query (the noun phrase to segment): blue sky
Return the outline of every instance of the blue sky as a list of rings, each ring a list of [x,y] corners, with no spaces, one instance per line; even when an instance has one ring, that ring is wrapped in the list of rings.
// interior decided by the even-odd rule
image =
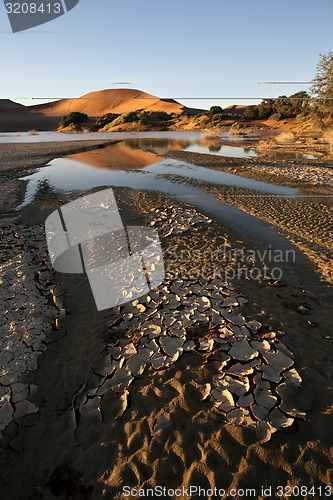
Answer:
[[[122,87],[135,88],[163,97],[190,97],[194,99],[181,101],[187,105],[206,108],[212,105],[249,104],[257,102],[252,100],[238,100],[234,98],[266,97],[292,93],[307,88],[307,85],[260,85],[256,82],[279,81],[310,81],[314,76],[319,54],[333,51],[333,0],[327,0],[139,0],[80,0],[79,4],[66,15],[35,29],[13,34],[2,1],[0,7],[0,59],[1,63],[0,98],[37,97],[77,97],[93,90]],[[36,104],[40,101],[17,101],[26,104]],[[114,82],[129,82],[129,85],[118,85]],[[225,97],[229,99],[218,101],[213,97]],[[204,101],[193,98],[197,97],[210,97]]]

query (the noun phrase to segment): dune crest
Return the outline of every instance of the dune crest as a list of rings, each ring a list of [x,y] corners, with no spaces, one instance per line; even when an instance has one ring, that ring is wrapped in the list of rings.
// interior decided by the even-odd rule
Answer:
[[[243,116],[247,106],[241,105],[229,105],[229,106],[224,108],[223,111],[224,113],[228,113],[237,114],[241,116]]]
[[[88,93],[77,99],[64,99],[41,105],[31,106],[31,112],[35,112],[45,114],[49,116],[62,116],[71,112],[79,112],[84,113],[91,117],[99,116],[109,113],[115,113],[120,114],[136,110],[157,111],[161,110],[170,113],[181,113],[188,108],[173,100],[164,100],[150,94],[134,89],[107,89]]]

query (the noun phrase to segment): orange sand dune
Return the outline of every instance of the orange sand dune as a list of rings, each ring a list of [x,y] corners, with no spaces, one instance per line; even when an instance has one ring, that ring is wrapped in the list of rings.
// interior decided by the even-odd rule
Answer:
[[[191,114],[202,112],[202,110],[188,108],[173,100],[169,99],[162,99],[147,93],[133,89],[108,89],[89,93],[77,99],[63,99],[44,104],[29,106],[23,106],[6,99],[0,100],[0,131],[27,131],[32,129],[39,130],[52,130],[58,128],[61,117],[71,112],[82,112],[93,118],[109,113],[121,114],[126,112],[139,110],[152,111],[164,111],[168,113],[173,113],[180,114],[184,113]]]
[[[58,127],[60,119],[59,117],[49,116],[38,113],[32,113],[29,106],[25,106],[6,99],[0,99],[0,132],[15,132],[28,131],[32,129],[39,130],[52,130]]]
[[[224,113],[225,112],[236,114],[243,115],[247,106],[239,105],[231,105],[223,109]]]
[[[162,100],[157,97],[135,89],[107,89],[102,91],[91,92],[78,99],[65,99],[49,103],[30,107],[30,112],[46,114],[50,116],[62,116],[71,112],[81,112],[86,114],[90,117],[94,117],[109,113],[115,113],[120,114],[141,109],[148,111],[156,111],[160,110],[170,113],[181,113],[188,108],[173,100]]]
[[[114,170],[131,169],[139,169],[152,164],[157,163],[163,160],[163,157],[162,157],[150,152],[137,149],[133,149],[121,142],[102,149],[94,150],[72,155],[68,155],[67,158],[73,159],[97,168]]]
[[[14,102],[8,99],[0,99],[0,112],[6,111],[9,110],[13,110],[20,109],[24,108],[24,106],[20,104]]]

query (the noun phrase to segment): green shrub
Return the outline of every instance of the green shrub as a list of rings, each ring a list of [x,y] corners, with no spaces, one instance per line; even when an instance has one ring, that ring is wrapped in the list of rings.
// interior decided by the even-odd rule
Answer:
[[[144,112],[143,112],[139,114],[138,119],[139,124],[144,125],[146,125],[150,123],[150,118],[148,114]]]
[[[209,114],[212,115],[221,114],[223,110],[222,110],[221,106],[212,106],[209,111]]]
[[[221,113],[217,113],[215,114],[211,117],[212,122],[213,121],[219,121],[223,120],[225,115],[224,115]]]
[[[249,105],[251,106],[247,106],[244,113],[244,117],[248,119],[254,119],[258,117],[258,107],[254,105]]]
[[[123,119],[123,123],[134,122],[139,122],[140,118],[140,112],[138,111],[132,111],[125,113],[122,115]]]
[[[72,130],[76,131],[81,130],[81,126],[83,126],[79,123],[71,123],[68,125]]]
[[[157,118],[161,120],[167,121],[167,120],[171,119],[171,115],[164,111],[158,111],[157,114]]]
[[[275,113],[269,116],[271,117],[267,118],[270,120],[274,120],[278,121],[282,119],[283,115],[282,117],[281,113]]]
[[[114,120],[121,115],[114,113],[110,113],[97,117],[96,121],[96,125],[100,128],[102,128],[106,125],[110,123]]]
[[[115,119],[111,121],[106,123],[103,130],[107,130],[118,125],[125,123],[138,123],[142,125],[146,125],[150,123],[151,119],[151,113],[149,112],[141,111],[132,111],[118,115],[117,115]]]
[[[88,119],[88,115],[78,112],[72,112],[63,116],[61,119],[59,126],[60,128],[64,128],[71,125],[76,125],[81,124],[87,121]]]
[[[246,125],[238,121],[237,121],[231,125],[231,129],[238,130],[245,128],[246,128]]]
[[[124,123],[123,116],[124,115],[120,115],[111,122],[104,127],[105,129],[113,127],[120,124]]]

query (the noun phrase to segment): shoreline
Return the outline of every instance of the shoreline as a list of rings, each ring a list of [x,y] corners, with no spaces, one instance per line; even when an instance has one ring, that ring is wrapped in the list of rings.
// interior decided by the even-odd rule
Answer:
[[[111,139],[109,140],[86,140],[59,142],[58,141],[26,143],[28,142],[16,143],[0,143],[0,174],[4,171],[8,172],[19,169],[23,171],[29,167],[39,167],[44,165],[59,155],[73,154],[91,150],[116,143],[118,139]]]
[[[55,157],[70,154],[78,153],[105,147],[119,141],[115,139],[108,141],[103,140],[58,142],[52,142],[0,144],[0,212],[8,212],[23,201],[26,187],[24,181],[19,181],[19,178],[28,174],[30,169],[36,169],[44,166]]]
[[[200,166],[222,170],[229,173],[238,173],[245,177],[252,178],[256,180],[262,180],[265,182],[278,183],[282,185],[286,185],[317,189],[325,190],[326,185],[319,186],[305,179],[296,180],[299,178],[288,176],[288,172],[279,173],[280,169],[288,167],[313,168],[319,171],[323,168],[332,169],[332,179],[333,177],[333,166],[332,161],[312,160],[305,159],[293,160],[280,160],[269,158],[237,158],[225,156],[212,155],[205,153],[195,153],[184,151],[174,150],[170,150],[164,154],[166,158],[172,158],[180,160]],[[277,170],[275,175],[268,171],[260,169],[267,165]],[[241,147],[241,143],[236,143]]]

